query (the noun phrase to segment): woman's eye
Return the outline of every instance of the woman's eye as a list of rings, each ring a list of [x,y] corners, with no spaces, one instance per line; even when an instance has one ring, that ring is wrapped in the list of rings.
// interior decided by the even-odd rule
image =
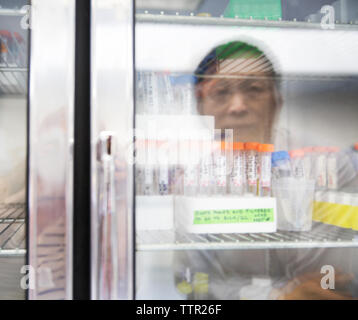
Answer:
[[[263,93],[265,91],[265,87],[260,85],[252,85],[248,87],[248,91],[251,93]]]
[[[222,96],[223,95],[227,95],[228,94],[228,90],[224,88],[222,89],[220,89],[216,90],[216,94]]]

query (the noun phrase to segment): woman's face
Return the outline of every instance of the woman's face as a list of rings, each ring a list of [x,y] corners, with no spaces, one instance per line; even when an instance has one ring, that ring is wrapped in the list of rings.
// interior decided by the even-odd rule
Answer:
[[[202,83],[198,84],[196,92],[199,102],[198,108],[200,113],[204,115],[211,115],[215,117],[215,124],[216,128],[224,129],[225,128],[229,129],[250,130],[261,127],[261,128],[271,129],[277,108],[280,104],[274,82],[270,77],[258,74],[254,76],[243,77],[241,73],[240,77],[205,79]]]

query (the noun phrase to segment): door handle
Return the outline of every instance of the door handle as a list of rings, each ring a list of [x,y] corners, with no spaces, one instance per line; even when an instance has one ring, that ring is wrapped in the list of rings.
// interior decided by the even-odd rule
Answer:
[[[98,209],[99,228],[98,259],[98,286],[97,291],[98,295],[98,299],[117,299],[118,269],[118,237],[115,194],[115,158],[116,138],[114,133],[105,131],[100,133],[98,145],[99,174]]]

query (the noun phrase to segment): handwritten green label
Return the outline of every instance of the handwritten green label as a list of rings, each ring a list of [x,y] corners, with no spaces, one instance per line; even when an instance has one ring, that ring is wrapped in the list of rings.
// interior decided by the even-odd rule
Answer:
[[[245,223],[274,222],[274,213],[273,208],[262,208],[260,209],[246,209],[224,210],[199,210],[194,212],[194,225],[209,224],[222,224]]]

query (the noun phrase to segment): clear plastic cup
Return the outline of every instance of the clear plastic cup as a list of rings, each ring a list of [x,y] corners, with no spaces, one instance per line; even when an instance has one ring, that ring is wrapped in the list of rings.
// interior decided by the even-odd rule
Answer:
[[[299,179],[291,177],[287,178],[274,179],[273,183],[273,194],[277,201],[277,211],[278,229],[286,231],[307,231],[311,230],[312,224],[313,205],[315,192],[315,180]]]

